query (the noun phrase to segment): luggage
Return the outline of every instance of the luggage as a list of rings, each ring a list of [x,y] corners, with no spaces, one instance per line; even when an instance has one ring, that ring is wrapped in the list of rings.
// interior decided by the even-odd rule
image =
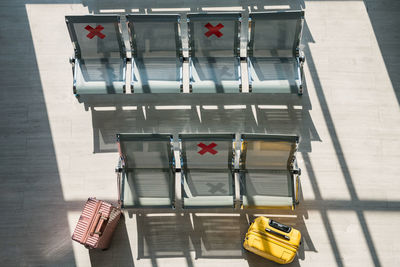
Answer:
[[[243,245],[245,249],[258,255],[281,264],[287,264],[292,262],[295,256],[299,246],[301,238],[301,233],[297,230],[291,227],[287,226],[265,217],[258,217],[251,225],[245,237],[244,243]]]
[[[93,198],[88,198],[77,225],[72,236],[72,239],[82,244],[87,248],[95,248],[106,249],[108,248],[114,231],[117,225],[121,215],[121,209],[109,203]]]

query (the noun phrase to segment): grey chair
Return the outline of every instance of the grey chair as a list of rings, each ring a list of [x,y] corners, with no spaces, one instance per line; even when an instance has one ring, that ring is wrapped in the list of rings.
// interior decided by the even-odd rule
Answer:
[[[244,208],[270,208],[293,209],[298,202],[299,180],[300,171],[297,166],[295,155],[298,144],[298,136],[292,136],[260,135],[250,134],[242,134],[242,149],[240,163],[240,178],[242,204]]]
[[[133,93],[180,93],[182,90],[182,46],[180,36],[180,15],[152,15],[127,15],[130,34],[132,50],[132,77],[131,88]]]
[[[241,15],[234,13],[222,13],[220,14],[213,13],[209,14],[187,14],[188,21],[190,66],[190,86],[193,93],[239,93],[241,86],[240,53],[240,31]]]
[[[124,208],[171,208],[174,206],[175,194],[174,159],[171,143],[172,139],[172,135],[166,134],[118,134],[117,138],[120,150],[122,166],[118,171],[122,173],[120,198]]]
[[[303,68],[304,57],[299,48],[304,15],[304,11],[282,11],[280,12],[258,12],[249,14],[249,27],[248,60],[249,86],[251,92],[256,93],[297,93],[301,95],[303,92],[304,81]]]
[[[233,174],[233,144],[234,134],[183,134],[179,136],[181,142],[182,186],[182,199],[184,208],[228,207],[234,207],[234,198],[235,192]]]
[[[103,15],[88,15],[86,16],[66,16],[65,18],[74,49],[74,56],[71,60],[73,67],[73,86],[74,94],[106,94],[125,93],[126,71],[126,53],[121,34],[119,16]]]

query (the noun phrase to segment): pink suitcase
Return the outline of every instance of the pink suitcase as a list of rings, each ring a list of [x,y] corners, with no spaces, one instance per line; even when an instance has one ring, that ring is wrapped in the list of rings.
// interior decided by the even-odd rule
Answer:
[[[89,198],[86,203],[77,225],[72,236],[72,239],[82,244],[87,248],[95,248],[106,249],[108,248],[114,231],[117,225],[121,215],[121,209],[109,203],[93,198]]]

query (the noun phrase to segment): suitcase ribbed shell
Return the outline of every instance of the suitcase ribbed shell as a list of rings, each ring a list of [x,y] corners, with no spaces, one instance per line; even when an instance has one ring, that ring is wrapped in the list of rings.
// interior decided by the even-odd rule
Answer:
[[[109,203],[98,200],[94,198],[89,198],[86,203],[73,234],[72,239],[88,247],[93,248],[99,248],[100,239],[104,236],[106,238],[111,238],[110,234],[105,233],[108,228],[113,231],[117,223],[121,213],[120,210]],[[102,216],[109,218],[106,225],[113,225],[114,227],[106,227],[103,235],[96,234],[90,235],[89,231],[91,227],[93,227],[94,221],[97,213],[101,213]],[[101,242],[104,244],[108,244],[108,240]]]
[[[245,238],[243,245],[245,249],[258,255],[281,264],[287,264],[293,261],[299,246],[301,238],[301,233],[296,229],[290,227],[290,232],[284,232],[269,225],[270,219],[261,216],[255,219],[255,221],[250,226]],[[266,229],[272,230],[275,234],[269,233]]]

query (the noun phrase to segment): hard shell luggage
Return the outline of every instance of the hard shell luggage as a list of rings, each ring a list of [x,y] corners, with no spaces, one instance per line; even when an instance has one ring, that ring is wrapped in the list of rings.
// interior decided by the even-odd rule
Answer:
[[[72,239],[82,244],[87,248],[95,248],[106,249],[108,248],[114,231],[117,225],[121,215],[121,209],[109,203],[93,198],[88,198],[82,213],[72,236]]]
[[[251,224],[245,238],[243,245],[245,249],[258,255],[265,258],[281,264],[287,264],[292,262],[295,256],[299,246],[301,238],[301,233],[297,230],[289,226],[287,226],[265,217],[259,217]]]

